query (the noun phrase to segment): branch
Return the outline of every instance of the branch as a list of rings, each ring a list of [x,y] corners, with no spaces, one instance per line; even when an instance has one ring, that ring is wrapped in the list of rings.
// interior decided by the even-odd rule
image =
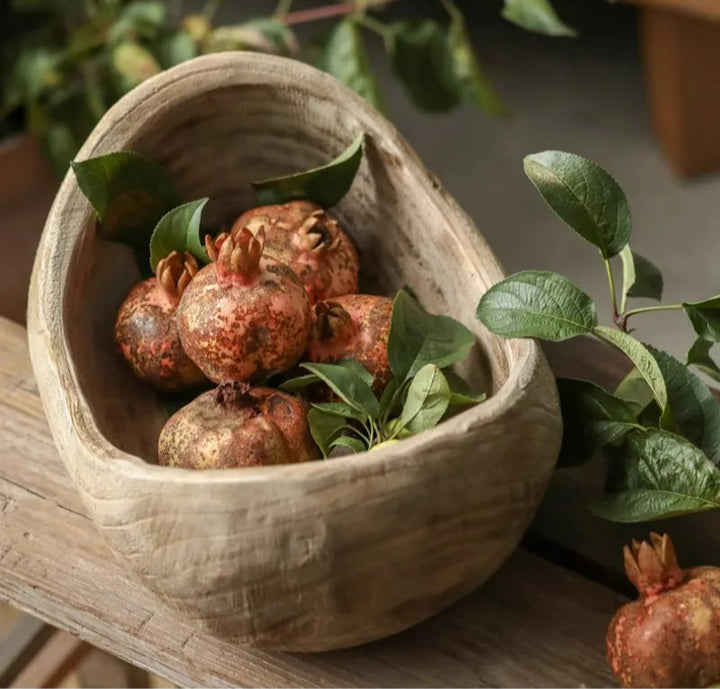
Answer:
[[[350,2],[346,2],[288,13],[281,17],[282,21],[289,26],[327,19],[334,17],[347,15],[362,9],[371,9],[383,7],[391,3],[401,1],[399,0],[367,0],[364,2],[360,1]]]

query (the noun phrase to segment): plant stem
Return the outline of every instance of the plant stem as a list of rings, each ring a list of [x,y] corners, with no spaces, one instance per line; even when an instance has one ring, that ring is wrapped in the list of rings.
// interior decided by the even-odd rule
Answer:
[[[361,14],[356,17],[355,20],[358,24],[379,35],[387,43],[390,39],[390,28],[378,20],[368,15]]]
[[[613,320],[616,325],[620,326],[620,317],[618,311],[615,284],[611,266],[609,259],[603,258],[606,270],[610,292],[613,316]]]
[[[209,23],[213,18],[223,1],[224,0],[207,0],[205,5],[201,12],[202,15]]]
[[[281,18],[288,14],[290,10],[294,0],[279,0],[279,1],[274,13],[273,12],[274,16]]]
[[[440,3],[449,16],[454,20],[461,16],[460,10],[458,8],[452,0],[439,0]]]
[[[318,7],[306,10],[301,10],[286,14],[282,17],[282,21],[287,25],[296,25],[351,14],[366,8],[368,9],[381,8],[391,3],[401,1],[399,0],[365,0],[365,2],[356,1],[350,2],[342,2],[337,4]]]
[[[625,321],[630,317],[639,314],[653,312],[675,310],[679,310],[683,309],[683,304],[671,304],[669,305],[661,305],[638,308],[628,311],[621,316]]]

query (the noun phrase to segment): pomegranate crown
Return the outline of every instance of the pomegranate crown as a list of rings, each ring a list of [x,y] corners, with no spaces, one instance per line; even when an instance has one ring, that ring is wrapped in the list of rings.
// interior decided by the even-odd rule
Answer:
[[[649,541],[638,541],[633,539],[630,546],[624,546],[624,563],[626,574],[642,596],[654,596],[666,590],[675,588],[683,582],[684,574],[678,564],[674,547],[668,534],[660,535],[651,531]]]
[[[321,340],[339,339],[349,339],[356,329],[351,316],[348,312],[340,303],[332,301],[320,301],[315,306],[315,325],[317,337]]]
[[[238,381],[227,381],[219,385],[215,392],[215,398],[218,404],[224,407],[227,407],[250,401],[253,399],[251,393],[251,386],[246,383]]]
[[[302,224],[293,237],[293,243],[299,249],[310,254],[317,256],[336,248],[340,242],[340,230],[337,222],[328,216],[324,210],[320,209],[311,213]]]
[[[230,233],[222,233],[213,240],[209,234],[205,236],[205,246],[209,256],[216,266],[218,276],[222,281],[246,284],[252,282],[259,272],[261,259],[264,251],[265,243],[265,232],[264,227],[260,227],[255,236],[247,227],[234,227]]]
[[[199,269],[196,259],[191,253],[186,251],[181,257],[178,251],[172,251],[168,256],[160,260],[156,267],[156,278],[161,288],[170,299],[175,301],[179,300],[190,282]]]

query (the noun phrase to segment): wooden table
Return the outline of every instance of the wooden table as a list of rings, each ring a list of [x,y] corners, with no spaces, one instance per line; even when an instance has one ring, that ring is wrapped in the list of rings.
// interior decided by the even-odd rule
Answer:
[[[558,471],[542,508],[523,545],[485,586],[435,618],[390,639],[352,650],[314,655],[268,653],[224,644],[197,632],[173,611],[158,606],[130,574],[120,567],[84,513],[83,506],[57,454],[46,425],[29,362],[23,328],[0,317],[0,597],[35,616],[69,632],[114,655],[178,683],[211,686],[606,686],[613,683],[604,658],[604,632],[611,616],[630,591],[620,574],[620,545],[630,534],[643,535],[648,527],[620,528],[592,518],[584,508],[585,495],[597,485],[592,471]],[[624,365],[582,342],[549,351],[558,371],[605,379],[618,378]],[[688,543],[678,542],[681,558]],[[689,546],[700,550],[700,539]]]

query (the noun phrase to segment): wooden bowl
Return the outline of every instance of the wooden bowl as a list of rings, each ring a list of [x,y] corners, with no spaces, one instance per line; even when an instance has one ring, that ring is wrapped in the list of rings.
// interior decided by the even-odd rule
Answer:
[[[157,596],[218,637],[272,649],[314,651],[348,647],[396,633],[433,614],[480,585],[514,549],[540,501],[559,451],[561,424],[555,386],[546,362],[534,340],[508,341],[490,335],[474,318],[479,296],[504,274],[475,226],[426,169],[393,127],[363,100],[329,76],[295,61],[244,52],[201,57],[150,79],[121,100],[104,117],[77,156],[83,159],[127,148],[146,153],[167,167],[187,200],[210,195],[210,219],[228,222],[253,203],[249,181],[307,168],[333,158],[361,131],[367,132],[366,155],[351,192],[333,211],[353,236],[372,280],[388,293],[408,284],[428,310],[455,316],[476,333],[479,343],[462,372],[493,393],[489,400],[416,437],[372,453],[296,465],[210,471],[171,469],[154,464],[158,434],[165,417],[153,393],[132,379],[114,350],[110,332],[117,308],[138,274],[129,249],[97,238],[95,218],[72,173],[67,174],[48,219],[38,251],[30,290],[29,333],[32,361],[54,439],[90,515],[115,552]]]

